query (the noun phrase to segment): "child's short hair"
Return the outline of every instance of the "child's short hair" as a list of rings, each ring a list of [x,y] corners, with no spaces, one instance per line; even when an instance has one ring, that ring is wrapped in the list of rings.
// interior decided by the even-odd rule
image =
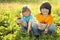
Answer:
[[[31,10],[27,7],[29,6],[24,6],[22,9],[22,13],[26,12],[27,10],[30,11],[31,14]]]
[[[51,7],[50,3],[47,2],[43,3],[40,7],[40,12],[41,10],[41,9],[45,8],[49,10],[49,13],[47,14],[51,14]]]

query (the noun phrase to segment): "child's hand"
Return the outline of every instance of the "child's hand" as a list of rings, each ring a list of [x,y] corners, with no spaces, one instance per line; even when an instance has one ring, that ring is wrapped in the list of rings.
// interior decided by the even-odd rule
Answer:
[[[16,21],[19,25],[21,23],[21,19],[17,19]]]
[[[38,27],[42,27],[43,26],[42,23],[38,23]]]
[[[27,29],[29,30],[26,32],[28,32],[28,36],[31,30],[31,27]]]
[[[42,30],[44,30],[46,28],[47,24],[42,23],[38,23],[38,28]]]
[[[22,25],[25,27],[27,27],[28,24],[26,22],[22,22]]]
[[[48,28],[45,28],[44,33],[46,34],[48,32]]]

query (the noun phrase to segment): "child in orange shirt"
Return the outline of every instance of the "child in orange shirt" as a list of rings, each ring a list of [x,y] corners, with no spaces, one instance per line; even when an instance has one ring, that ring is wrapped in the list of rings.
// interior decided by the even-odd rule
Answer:
[[[47,2],[43,3],[40,7],[41,14],[40,12],[36,17],[37,22],[38,20],[38,24],[35,23],[35,27],[33,24],[34,28],[33,26],[33,31],[35,35],[39,35],[41,32],[48,33],[52,32],[56,30],[56,28],[54,24],[52,24],[53,22],[53,18],[51,14],[51,5]]]

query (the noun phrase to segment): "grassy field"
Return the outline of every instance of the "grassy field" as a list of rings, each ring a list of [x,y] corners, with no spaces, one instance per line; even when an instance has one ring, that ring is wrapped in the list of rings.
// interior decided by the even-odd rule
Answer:
[[[32,34],[32,38],[29,37],[26,32],[21,32],[21,27],[18,25],[17,25],[16,21],[17,17],[21,15],[21,12],[23,5],[27,4],[27,6],[28,4],[31,9],[32,13],[32,15],[36,16],[40,11],[39,9],[42,2],[46,1],[45,0],[41,0],[38,2],[30,2],[32,3],[28,2],[27,3],[23,1],[21,2],[10,2],[12,3],[6,2],[0,3],[0,40],[16,40],[14,39],[21,40],[30,40],[28,39],[34,40],[35,38]],[[51,2],[52,8],[52,14],[54,17],[54,24],[56,24],[56,27],[57,29],[55,34],[53,31],[52,35],[47,35],[43,34],[40,36],[40,40],[60,40],[60,8],[59,4],[60,6],[60,1],[55,0],[51,1],[53,0],[48,0],[49,2],[50,4]]]

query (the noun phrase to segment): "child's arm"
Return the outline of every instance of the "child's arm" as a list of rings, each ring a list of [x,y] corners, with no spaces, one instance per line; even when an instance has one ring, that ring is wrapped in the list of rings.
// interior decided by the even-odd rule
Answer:
[[[50,18],[50,19],[47,24],[47,27],[45,29],[45,33],[47,33],[50,26],[53,22],[53,18]]]
[[[38,27],[40,30],[44,30],[46,28],[47,24],[43,23],[39,22],[41,23],[38,23]]]
[[[39,22],[38,25],[38,27],[46,26],[46,24],[41,22]]]
[[[28,24],[28,35],[31,30],[31,28],[33,21],[33,20],[30,20]]]
[[[21,18],[20,17],[18,18],[17,19],[16,21],[19,26],[21,23]],[[20,29],[21,28],[16,29],[19,31]]]
[[[26,22],[22,22],[21,18],[18,18],[16,21],[19,26],[20,24],[24,26],[25,27],[27,27],[27,23]]]
[[[26,22],[22,22],[21,25],[24,25],[22,26],[27,27],[28,24]]]
[[[18,22],[16,23],[20,25],[21,23],[21,18],[19,18],[21,17],[17,18],[16,22]]]
[[[45,33],[47,33],[50,26],[53,22],[53,18],[52,15],[49,19],[48,23],[47,21],[47,26],[45,30]]]
[[[45,27],[44,33],[47,33],[50,25],[47,25],[46,29]]]

